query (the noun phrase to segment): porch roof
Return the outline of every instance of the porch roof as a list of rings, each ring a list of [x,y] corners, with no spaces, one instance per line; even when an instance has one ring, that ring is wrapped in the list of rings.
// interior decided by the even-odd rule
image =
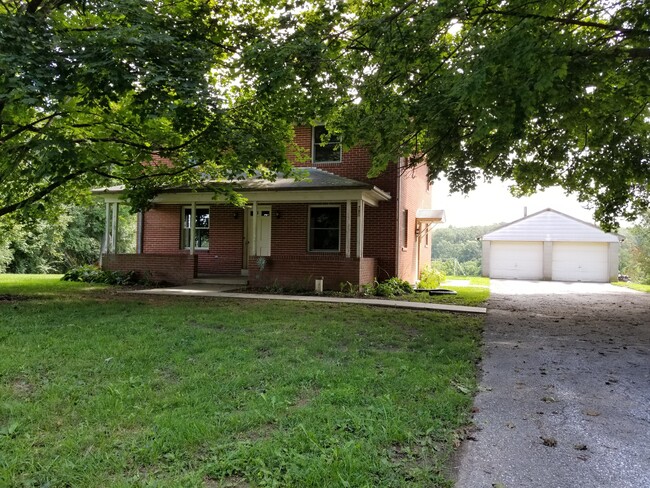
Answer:
[[[153,201],[157,203],[199,202],[222,201],[223,196],[217,194],[215,200],[215,191],[221,186],[230,185],[247,199],[253,201],[307,201],[338,200],[362,200],[372,205],[376,205],[381,201],[385,201],[391,198],[390,194],[369,183],[359,181],[333,174],[318,168],[298,168],[296,177],[281,174],[273,181],[264,179],[260,177],[220,182],[216,181],[207,181],[199,187],[184,186],[163,188]],[[107,201],[119,201],[125,187],[122,185],[110,187],[92,189],[93,195],[102,197]]]

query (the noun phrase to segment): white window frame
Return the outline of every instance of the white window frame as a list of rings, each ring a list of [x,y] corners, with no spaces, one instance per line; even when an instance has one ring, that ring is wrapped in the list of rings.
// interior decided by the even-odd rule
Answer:
[[[181,231],[181,248],[188,250],[192,247],[185,244],[186,240],[186,234],[188,242],[189,242],[191,232],[191,228],[186,227],[186,220],[185,216],[188,209],[191,213],[192,206],[183,206],[181,213],[182,220]],[[210,230],[210,222],[211,218],[209,206],[196,206],[195,209],[196,211],[201,210],[208,210],[208,227],[195,227],[195,244],[197,239],[197,230],[208,230],[208,247],[199,247],[195,245],[195,250],[209,250]]]
[[[401,231],[402,247],[403,250],[407,250],[409,243],[409,211],[405,207],[402,211],[402,227]]]
[[[307,222],[307,251],[310,253],[340,253],[341,245],[341,215],[342,217],[341,205],[333,204],[326,204],[322,205],[309,205],[308,209]],[[313,208],[336,208],[339,210],[338,227],[338,247],[336,250],[332,249],[312,249],[311,236],[311,212]]]
[[[325,125],[320,124],[312,127],[311,146],[312,165],[329,164],[342,164],[343,155],[341,141],[339,136],[333,136],[339,138],[339,140],[335,142],[328,142],[325,147],[332,145],[338,145],[338,150],[339,156],[338,160],[316,161],[316,146],[318,145],[322,147],[323,143],[319,140],[316,140],[316,129],[322,127],[326,129]]]

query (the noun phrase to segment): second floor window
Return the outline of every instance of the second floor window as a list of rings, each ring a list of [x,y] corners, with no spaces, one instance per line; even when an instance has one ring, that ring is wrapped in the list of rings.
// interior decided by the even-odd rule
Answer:
[[[314,126],[312,134],[312,153],[313,163],[339,163],[342,159],[341,141],[339,136],[333,134],[331,135],[327,135],[329,134],[325,126]]]

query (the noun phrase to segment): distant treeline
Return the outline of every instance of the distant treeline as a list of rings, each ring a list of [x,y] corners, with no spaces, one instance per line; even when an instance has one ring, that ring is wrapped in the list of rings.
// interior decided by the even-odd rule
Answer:
[[[456,227],[441,228],[434,230],[431,240],[431,256],[436,268],[441,269],[446,275],[480,276],[482,252],[481,243],[478,239],[483,235],[499,227],[504,224],[493,224],[484,226]]]

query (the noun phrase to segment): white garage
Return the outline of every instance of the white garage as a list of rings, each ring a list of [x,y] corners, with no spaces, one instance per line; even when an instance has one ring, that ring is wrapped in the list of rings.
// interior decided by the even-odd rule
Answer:
[[[608,282],[616,279],[618,272],[618,255],[620,240],[618,235],[605,232],[595,226],[551,209],[546,209],[504,226],[482,237],[483,249],[483,275],[493,278],[512,279],[597,282]]]

